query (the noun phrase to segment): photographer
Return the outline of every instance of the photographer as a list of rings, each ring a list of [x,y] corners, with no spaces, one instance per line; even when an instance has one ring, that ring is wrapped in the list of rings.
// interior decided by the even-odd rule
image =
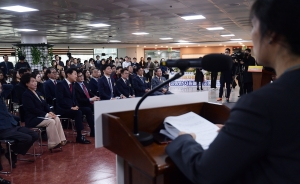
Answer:
[[[254,66],[255,64],[255,60],[251,55],[251,49],[246,49],[244,55],[244,57],[242,61],[240,61],[240,66],[242,69],[242,73],[243,77],[241,78],[242,80],[238,82],[243,86],[242,89],[241,91],[240,89],[240,95],[246,94],[252,92],[253,90],[253,82],[252,73],[248,71],[249,66]]]

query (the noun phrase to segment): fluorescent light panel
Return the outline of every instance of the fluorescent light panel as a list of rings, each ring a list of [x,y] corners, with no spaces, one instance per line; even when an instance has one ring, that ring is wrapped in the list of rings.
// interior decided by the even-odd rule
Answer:
[[[122,41],[116,40],[111,40],[108,42],[120,42]]]
[[[225,34],[220,36],[224,37],[231,37],[236,35],[233,34]]]
[[[174,38],[172,38],[159,38],[162,40],[170,40]]]
[[[75,35],[70,37],[74,38],[88,38],[88,36],[78,35]]]
[[[111,25],[105,24],[100,23],[98,24],[90,24],[87,26],[100,27],[107,27]]]
[[[146,35],[150,33],[142,32],[135,32],[137,33],[133,33],[131,34],[138,35]]]
[[[181,18],[185,19],[186,20],[193,20],[202,19],[206,19],[204,16],[200,15],[194,15],[190,16],[182,16]]]
[[[182,43],[188,43],[190,41],[180,40],[177,42]]]
[[[36,31],[38,30],[30,29],[15,29],[16,31],[23,32],[31,32]]]
[[[12,11],[19,12],[25,12],[36,11],[40,11],[37,9],[35,9],[27,7],[17,5],[15,6],[1,7],[0,8],[1,9]]]
[[[217,30],[224,30],[224,28],[222,27],[212,27],[210,28],[205,28],[208,30],[212,30],[210,31]]]
[[[229,39],[232,41],[242,41],[242,39]]]

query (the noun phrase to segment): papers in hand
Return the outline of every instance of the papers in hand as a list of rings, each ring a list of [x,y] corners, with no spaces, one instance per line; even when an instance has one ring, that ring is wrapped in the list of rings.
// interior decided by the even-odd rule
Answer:
[[[178,116],[172,116],[168,117],[164,120],[164,124],[165,130],[164,129],[160,130],[160,133],[165,135],[172,139],[175,139],[178,135],[180,131],[182,131],[188,133],[195,133],[196,135],[196,140],[203,148],[204,149],[208,149],[209,146],[216,137],[218,133],[219,128],[215,125],[209,121],[198,115],[192,112],[191,112]]]

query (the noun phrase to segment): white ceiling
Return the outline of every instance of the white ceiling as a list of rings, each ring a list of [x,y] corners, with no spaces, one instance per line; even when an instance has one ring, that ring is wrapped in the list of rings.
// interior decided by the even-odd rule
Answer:
[[[240,38],[246,40],[244,45],[251,45],[249,13],[253,0],[0,0],[0,7],[16,5],[21,5],[37,9],[40,11],[20,13],[0,9],[0,42],[13,43],[20,43],[21,33],[15,29],[25,28],[38,30],[37,32],[29,33],[22,32],[22,34],[47,36],[48,43],[57,44],[103,44],[108,45],[109,40],[120,40],[122,44],[128,44],[132,46],[148,47],[163,46],[178,47],[178,45],[184,46],[213,45],[238,45],[237,42],[227,42],[231,37],[221,37],[220,34],[234,34],[237,36],[231,38]],[[207,18],[203,20],[193,20],[187,21],[181,18],[182,15],[191,15],[194,14],[200,14]],[[100,28],[96,28],[88,26],[88,24],[103,23],[111,25],[110,27]],[[209,31],[205,28],[212,27],[221,27],[226,28],[221,31]],[[138,36],[131,34],[134,32],[147,32],[150,34],[143,36]],[[189,45],[177,44],[178,40],[184,40],[193,43]],[[175,39],[165,41],[159,40],[163,37],[171,37]],[[86,38],[72,38],[72,35],[88,36]]]

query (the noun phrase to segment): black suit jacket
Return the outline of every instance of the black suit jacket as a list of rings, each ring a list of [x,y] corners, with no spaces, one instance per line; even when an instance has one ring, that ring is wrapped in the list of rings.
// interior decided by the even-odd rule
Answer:
[[[43,121],[43,119],[37,117],[45,117],[45,115],[51,111],[47,103],[39,92],[37,92],[39,98],[31,91],[28,89],[23,93],[22,98],[24,110],[25,124],[26,127],[35,127]]]
[[[129,80],[126,80],[126,84],[122,78],[118,79],[120,80],[117,80],[116,84],[116,88],[118,92],[118,95],[122,95],[121,94],[128,98],[130,98],[128,97],[134,95],[134,93],[130,83]]]
[[[44,81],[44,85],[43,83],[44,87],[45,97],[48,104],[53,105],[53,99],[56,98],[55,91],[56,85],[51,81],[53,80],[48,79],[45,83]]]
[[[98,87],[98,81],[97,81],[93,78],[91,78],[89,83],[88,84],[89,87],[92,93],[95,95],[99,94]]]
[[[171,158],[182,172],[191,180],[195,183],[237,183],[246,184],[285,183],[300,183],[300,148],[299,144],[300,140],[300,122],[299,109],[300,100],[299,96],[300,92],[300,85],[295,85],[300,79],[300,69],[292,71],[286,72],[271,84],[266,85],[258,90],[246,95],[242,96],[232,109],[229,118],[221,130],[219,134],[211,144],[207,150],[203,150],[202,146],[193,140],[190,135],[183,135],[178,137],[171,143],[167,146],[166,151]],[[284,108],[279,107],[284,106]]]
[[[75,91],[76,99],[79,105],[79,107],[90,107],[91,105],[90,100],[88,99],[80,85],[76,82],[74,85]],[[88,93],[89,91],[90,98],[94,97],[95,96],[91,91],[89,88],[87,83],[85,81],[84,84],[86,86]]]
[[[72,84],[72,92],[71,94],[69,86],[66,80],[62,80],[57,83],[55,91],[56,91],[56,110],[57,114],[64,115],[62,114],[68,113],[68,112],[72,107],[79,106],[77,102],[75,93],[74,84]]]
[[[98,86],[99,96],[101,100],[110,100],[111,98],[111,92],[110,87],[108,83],[107,78],[104,76],[103,76],[99,79],[98,84]],[[115,82],[113,78],[110,78],[112,87],[113,88],[113,92],[112,96],[115,97],[116,91],[114,87]]]
[[[141,78],[143,79],[143,81],[138,77],[140,76],[137,76],[133,78],[132,81],[133,88],[135,92],[135,96],[138,97],[140,97],[144,95],[145,94],[145,90],[149,88],[149,87],[145,80],[145,77]]]
[[[0,63],[0,68],[3,73],[5,78],[6,78],[7,73],[8,75],[9,70],[14,69],[13,63],[11,62],[7,62],[5,65],[5,61],[4,61]]]

